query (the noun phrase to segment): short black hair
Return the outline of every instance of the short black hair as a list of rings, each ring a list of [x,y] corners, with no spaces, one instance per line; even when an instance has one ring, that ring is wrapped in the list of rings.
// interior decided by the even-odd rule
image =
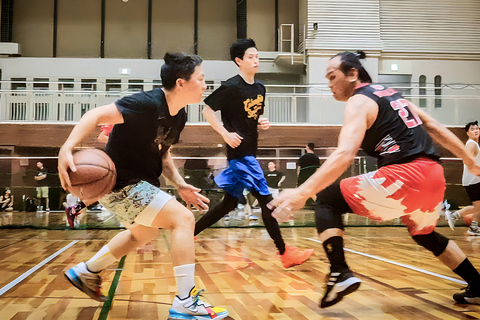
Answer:
[[[472,121],[474,122],[470,122],[465,125],[465,131],[468,132],[471,126],[475,125],[478,126],[478,121]]]
[[[310,150],[314,150],[315,146],[314,142],[309,142],[307,145],[307,146]]]
[[[231,45],[230,50],[230,56],[232,61],[236,63],[235,58],[243,59],[246,50],[250,48],[256,48],[256,45],[253,39],[250,38],[246,39],[241,38],[243,39],[238,39]]]
[[[171,90],[175,88],[176,82],[179,78],[186,80],[190,80],[191,75],[195,72],[195,68],[202,63],[201,57],[197,55],[188,55],[183,53],[175,52],[167,52],[164,57],[165,63],[162,65],[160,74],[163,86],[167,90]]]
[[[354,53],[348,51],[337,54],[330,59],[340,56],[341,60],[340,69],[346,76],[352,68],[358,69],[359,79],[362,83],[372,83],[372,79],[361,63],[360,59],[366,59],[366,54],[363,50],[358,50]]]

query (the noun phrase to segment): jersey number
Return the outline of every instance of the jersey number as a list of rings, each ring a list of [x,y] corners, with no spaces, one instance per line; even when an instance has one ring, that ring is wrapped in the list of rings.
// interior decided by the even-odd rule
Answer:
[[[408,108],[408,104],[406,100],[404,99],[397,99],[399,100],[391,101],[390,103],[393,109],[399,111],[398,114],[402,119],[408,128],[413,128],[417,126],[422,124],[422,122],[419,117]]]

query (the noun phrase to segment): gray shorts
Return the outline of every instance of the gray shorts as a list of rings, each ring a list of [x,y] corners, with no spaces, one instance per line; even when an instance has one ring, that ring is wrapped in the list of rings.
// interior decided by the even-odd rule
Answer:
[[[132,227],[139,224],[151,227],[154,220],[157,215],[168,201],[174,197],[162,191],[157,187],[145,181],[141,181],[134,185],[129,185],[118,191],[106,195],[99,200],[99,203],[116,216],[119,221],[127,228]]]

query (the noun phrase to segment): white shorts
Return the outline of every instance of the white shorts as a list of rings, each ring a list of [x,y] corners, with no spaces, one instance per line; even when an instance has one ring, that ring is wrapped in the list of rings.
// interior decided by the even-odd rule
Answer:
[[[127,228],[133,227],[139,224],[140,225],[151,227],[153,222],[157,215],[162,209],[167,202],[175,198],[157,187],[145,181],[141,181],[134,185],[130,185],[125,187],[119,191],[108,194],[99,200],[99,203],[116,216],[119,221]]]

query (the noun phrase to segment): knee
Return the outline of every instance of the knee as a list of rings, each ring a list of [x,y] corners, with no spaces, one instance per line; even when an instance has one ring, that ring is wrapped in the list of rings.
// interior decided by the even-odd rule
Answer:
[[[449,239],[438,233],[434,231],[432,233],[424,235],[416,235],[412,236],[412,237],[416,243],[422,246],[433,253],[437,257],[441,255],[444,252],[448,245]]]
[[[328,204],[317,203],[315,207],[315,219],[317,231],[320,234],[329,229],[339,229],[343,231],[344,227],[341,213],[336,213],[334,207]]]
[[[185,208],[174,214],[175,215],[174,226],[174,229],[177,228],[181,227],[188,228],[193,230],[195,225],[195,219],[193,213],[189,210]]]

